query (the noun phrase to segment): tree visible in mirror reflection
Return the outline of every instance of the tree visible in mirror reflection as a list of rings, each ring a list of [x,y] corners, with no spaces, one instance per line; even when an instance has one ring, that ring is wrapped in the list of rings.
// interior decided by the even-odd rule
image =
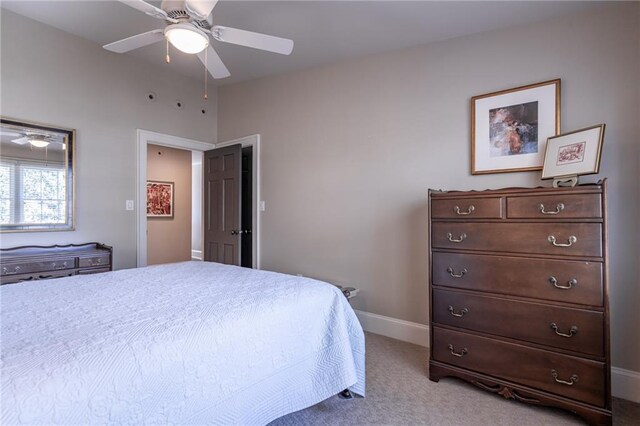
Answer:
[[[13,223],[34,224],[53,223],[65,223],[65,209],[66,175],[64,169],[58,167],[17,161],[3,161],[0,167],[0,223],[4,224]],[[15,204],[11,204],[15,198]],[[14,193],[16,197],[12,197]]]

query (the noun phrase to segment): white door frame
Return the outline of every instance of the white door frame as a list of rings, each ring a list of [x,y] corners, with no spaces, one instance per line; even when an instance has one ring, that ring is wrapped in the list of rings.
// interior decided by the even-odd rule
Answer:
[[[205,151],[215,148],[216,144],[193,140],[176,136],[139,129],[137,131],[137,178],[136,187],[137,203],[138,207],[137,212],[137,267],[147,266],[147,228],[146,205],[147,160],[147,145],[151,144],[194,151]]]
[[[228,141],[221,142],[215,144],[215,148],[220,148],[232,145],[239,144],[243,147],[253,147],[252,162],[253,169],[252,178],[253,203],[252,214],[252,257],[253,269],[260,269],[261,265],[260,258],[260,209],[261,197],[260,189],[261,185],[260,180],[260,143],[261,139],[259,134],[256,134]],[[205,169],[203,164],[203,170]]]

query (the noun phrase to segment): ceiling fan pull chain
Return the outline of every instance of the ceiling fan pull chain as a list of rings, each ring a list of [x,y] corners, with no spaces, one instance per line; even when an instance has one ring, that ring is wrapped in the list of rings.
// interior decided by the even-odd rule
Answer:
[[[170,62],[169,49],[169,41],[167,37],[166,40],[166,59],[165,59],[167,64],[171,63]]]
[[[204,100],[207,100],[208,98],[207,88],[208,76],[208,72],[207,67],[205,64],[204,71],[204,76],[205,80],[204,85]],[[207,64],[208,64],[207,53],[208,49],[205,49],[205,59],[204,63]]]

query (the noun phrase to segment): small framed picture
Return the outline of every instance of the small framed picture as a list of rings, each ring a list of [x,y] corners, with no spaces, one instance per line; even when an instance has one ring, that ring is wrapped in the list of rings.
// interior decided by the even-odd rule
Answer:
[[[544,164],[542,174],[542,180],[547,179],[576,176],[590,174],[594,174],[599,172],[600,160],[605,129],[605,124],[598,125],[548,138],[547,143]]]
[[[174,182],[147,181],[147,218],[173,218],[174,214]]]
[[[559,134],[560,130],[560,79],[548,81],[472,97],[471,102],[471,131],[472,175],[538,170],[542,169],[546,142],[549,137]]]

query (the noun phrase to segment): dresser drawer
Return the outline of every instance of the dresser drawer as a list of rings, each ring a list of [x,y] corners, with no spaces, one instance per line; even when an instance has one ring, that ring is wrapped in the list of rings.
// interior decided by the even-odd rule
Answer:
[[[601,196],[598,194],[569,194],[565,195],[528,196],[520,197],[507,197],[507,218],[526,218],[549,219],[574,218],[602,218],[602,207]]]
[[[431,216],[434,218],[452,218],[461,219],[492,218],[502,218],[502,207],[501,198],[478,198],[477,199],[469,198],[437,200],[433,200],[431,206]]]
[[[15,275],[8,276],[4,276],[0,278],[0,284],[7,284],[40,280],[47,279],[59,278],[64,277],[71,276],[75,275],[76,271],[74,270],[65,270],[63,271],[59,271],[53,272],[45,271],[38,273]]]
[[[108,267],[104,267],[104,268],[81,269],[77,271],[79,275],[86,275],[100,273],[106,272],[110,272],[112,270]]]
[[[542,304],[510,300],[500,298],[466,294],[461,292],[434,289],[432,295],[433,322],[525,341],[600,357],[604,356],[604,320],[602,312],[553,306]]]
[[[3,263],[1,270],[1,275],[6,276],[22,274],[43,271],[53,271],[58,270],[71,269],[75,267],[75,257],[67,257],[63,258],[59,258],[43,261],[29,261],[10,263]]]
[[[433,327],[434,334],[432,352],[434,360],[450,364],[542,390],[565,397],[603,407],[605,406],[605,364],[599,362],[528,347],[441,328]]]
[[[109,255],[100,255],[102,256],[82,257],[79,258],[78,267],[81,268],[91,267],[106,266],[108,267],[110,263],[110,259]]]
[[[503,252],[531,253],[555,255],[584,256],[602,257],[602,225],[598,223],[468,223],[446,222],[432,222],[432,247],[466,250],[477,250]]]
[[[433,285],[549,300],[593,306],[603,306],[603,264],[599,262],[571,261],[526,258],[456,253],[432,252],[432,279]]]

